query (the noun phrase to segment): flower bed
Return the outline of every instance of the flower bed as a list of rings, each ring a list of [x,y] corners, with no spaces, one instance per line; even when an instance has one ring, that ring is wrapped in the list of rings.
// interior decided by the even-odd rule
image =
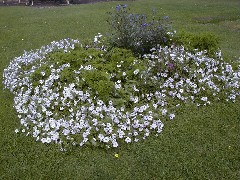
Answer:
[[[207,105],[217,101],[234,101],[240,94],[239,86],[240,72],[240,64],[235,72],[231,65],[223,61],[220,51],[216,54],[216,58],[209,58],[204,51],[192,53],[185,50],[183,46],[170,46],[152,48],[150,54],[144,54],[141,59],[134,57],[131,51],[119,48],[108,49],[100,45],[101,34],[94,38],[94,46],[82,45],[78,40],[66,39],[52,43],[35,51],[26,52],[21,56],[13,59],[3,73],[5,87],[15,94],[14,105],[21,123],[20,127],[16,129],[16,133],[20,132],[33,137],[43,143],[58,143],[64,149],[68,146],[78,146],[89,145],[105,147],[118,147],[122,142],[130,143],[145,139],[151,134],[157,135],[163,131],[163,121],[175,118],[179,106],[187,103],[191,103],[197,106]]]

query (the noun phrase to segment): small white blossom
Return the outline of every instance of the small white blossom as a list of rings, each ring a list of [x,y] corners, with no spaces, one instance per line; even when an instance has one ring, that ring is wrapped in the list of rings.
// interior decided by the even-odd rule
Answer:
[[[169,117],[171,120],[175,118],[175,114],[169,114]]]
[[[136,69],[134,72],[135,76],[136,75],[139,73],[139,69]]]
[[[125,140],[125,142],[130,143],[131,142],[131,138],[127,137]]]

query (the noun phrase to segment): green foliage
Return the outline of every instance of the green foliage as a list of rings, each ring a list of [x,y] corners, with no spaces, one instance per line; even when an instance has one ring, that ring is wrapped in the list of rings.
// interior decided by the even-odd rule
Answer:
[[[153,12],[152,17],[148,18],[145,14],[131,14],[129,11],[131,10],[125,5],[118,5],[113,13],[109,13],[110,15],[108,22],[111,28],[111,35],[109,38],[109,44],[114,47],[119,47],[128,49],[132,50],[136,54],[141,54],[148,53],[151,48],[155,47],[159,44],[163,45],[170,43],[169,36],[167,32],[169,29],[169,24],[167,23],[168,15],[163,18],[157,18],[155,12]]]
[[[239,179],[239,173],[239,107],[240,103],[219,103],[203,109],[189,106],[182,110],[176,121],[166,123],[164,132],[159,138],[153,137],[142,143],[129,146],[124,144],[119,150],[119,159],[114,158],[114,152],[111,150],[107,152],[101,149],[89,148],[77,149],[69,153],[59,153],[54,145],[47,145],[39,143],[24,135],[18,136],[12,131],[19,125],[19,120],[12,106],[13,96],[7,91],[2,90],[2,84],[0,83],[1,90],[0,117],[1,126],[0,131],[0,142],[1,146],[0,155],[1,162],[0,167],[0,179],[60,179],[64,177],[70,179],[133,179],[182,179]],[[69,37],[90,38],[98,32],[105,32],[107,26],[103,24],[105,12],[117,3],[101,3],[87,5],[56,8],[48,8],[0,7],[0,21],[2,34],[0,44],[1,51],[0,58],[0,71],[9,64],[10,59],[22,53],[23,49],[35,49],[54,40]],[[238,0],[227,1],[221,0],[208,1],[190,0],[185,1],[153,0],[149,1],[137,1],[132,8],[146,12],[151,7],[162,7],[174,20],[174,26],[183,27],[196,31],[211,31],[221,37],[221,48],[228,53],[231,60],[235,56],[239,57],[239,32],[232,27],[239,27],[236,21],[231,21],[231,26],[226,24],[216,25],[208,24],[204,26],[191,21],[192,17],[217,15],[222,16],[239,16]],[[61,22],[69,22],[67,26]]]
[[[83,90],[84,89],[88,88],[93,91],[91,92],[95,92],[97,93],[93,95],[95,95],[102,99],[105,102],[109,101],[108,100],[109,95],[112,93],[114,87],[114,83],[111,81],[110,80],[110,75],[103,71],[94,70],[90,70],[92,71],[84,71],[82,75],[85,79],[83,86]]]
[[[198,50],[202,51],[206,50],[208,55],[213,56],[215,55],[219,48],[220,47],[218,37],[212,33],[201,33],[197,34],[186,32],[183,31],[183,32],[178,33],[174,38],[174,42],[180,45],[182,45],[190,51],[194,52],[194,49],[198,49]]]
[[[134,69],[132,64],[136,58],[135,58],[130,50],[119,48],[113,48],[108,51],[103,51],[93,48],[78,47],[73,50],[67,53],[58,51],[48,54],[44,60],[41,60],[45,63],[35,71],[30,77],[34,87],[40,85],[40,80],[43,80],[53,72],[53,75],[55,70],[50,70],[67,64],[70,66],[65,68],[60,72],[60,76],[59,78],[60,82],[63,86],[67,84],[77,83],[80,89],[84,91],[91,91],[93,95],[98,97],[105,102],[109,101],[109,97],[114,98],[113,103],[119,105],[119,106],[127,102],[119,97],[125,97],[130,95],[129,90],[133,88],[129,84],[131,84],[131,81],[127,82],[126,81],[133,79],[133,73]],[[125,88],[118,91],[114,90],[114,82],[119,80],[127,84],[128,84]],[[138,67],[141,69],[145,66],[137,64],[134,68]],[[125,72],[128,79],[123,78],[122,73]],[[81,69],[81,72],[77,73],[75,72]],[[58,80],[53,83],[58,83]]]
[[[36,70],[32,75],[31,73],[31,78],[35,81],[40,81],[38,80],[44,79],[43,75],[40,73],[44,71],[47,77],[48,76],[49,76],[51,72],[51,68],[46,64],[43,65]]]

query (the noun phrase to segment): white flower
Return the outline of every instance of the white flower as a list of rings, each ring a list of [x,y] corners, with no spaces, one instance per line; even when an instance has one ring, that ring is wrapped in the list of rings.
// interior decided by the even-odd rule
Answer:
[[[154,120],[153,119],[153,116],[149,115],[148,117],[147,115],[147,120],[150,121]]]
[[[108,103],[110,105],[114,104],[113,103],[111,99]]]
[[[121,88],[121,84],[119,84],[115,83],[115,87],[116,89],[120,89]]]
[[[157,109],[158,105],[157,104],[153,104],[154,109]]]
[[[104,137],[104,135],[103,134],[99,134],[98,137],[100,141],[103,141]]]
[[[88,65],[87,67],[86,65],[84,69],[86,70],[90,70],[93,69],[91,65]]]
[[[46,138],[42,138],[41,141],[43,143],[47,142],[46,141]]]
[[[151,132],[147,131],[144,136],[147,137],[151,134],[149,133]]]
[[[133,134],[134,136],[138,136],[139,135],[137,131],[136,130]]]
[[[171,120],[175,118],[175,114],[169,114],[169,117]]]
[[[48,136],[45,141],[46,143],[50,143],[51,141],[51,140]]]
[[[138,90],[134,84],[133,89],[135,92],[139,92],[139,88]]]
[[[45,72],[41,72],[42,76],[45,76]]]
[[[103,142],[108,143],[110,139],[108,138],[110,137],[104,137],[103,140]]]
[[[125,140],[125,142],[130,143],[131,142],[131,138],[127,137]]]
[[[140,99],[136,96],[135,95],[134,102],[135,103],[137,103],[139,100]]]
[[[118,143],[116,141],[112,141],[112,146],[114,147],[118,147]]]
[[[136,75],[139,73],[139,69],[136,69],[134,72],[135,76]]]
[[[167,111],[167,109],[163,109],[162,111],[162,115],[166,115]]]
[[[119,138],[123,138],[125,134],[124,131],[120,130],[118,130],[119,136]]]
[[[51,116],[53,113],[50,111],[46,111],[46,116]]]
[[[137,138],[135,138],[134,141],[137,142],[140,140]]]
[[[65,135],[67,135],[71,132],[67,129],[65,129],[61,132]]]
[[[156,123],[154,122],[155,123],[151,124],[150,129],[156,129],[157,127]]]

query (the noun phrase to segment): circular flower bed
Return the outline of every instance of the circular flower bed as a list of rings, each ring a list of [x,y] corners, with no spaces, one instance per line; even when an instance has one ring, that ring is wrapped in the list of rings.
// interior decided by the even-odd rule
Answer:
[[[80,146],[87,145],[113,147],[118,147],[120,142],[132,143],[146,138],[152,133],[158,135],[163,129],[163,119],[174,119],[178,106],[187,103],[192,103],[198,106],[207,105],[214,101],[226,100],[235,102],[236,97],[240,95],[239,85],[240,73],[240,64],[235,72],[231,65],[223,61],[219,51],[215,59],[207,57],[205,52],[188,53],[183,47],[160,47],[151,49],[151,54],[146,54],[141,58],[134,57],[130,51],[119,48],[114,48],[110,50],[82,45],[78,40],[65,39],[58,42],[54,42],[35,51],[25,52],[21,57],[16,57],[4,71],[4,86],[15,94],[14,105],[22,126],[14,131],[32,136],[43,143],[49,143],[53,142],[59,144],[63,149],[67,146]],[[94,40],[95,46],[101,36],[97,36]]]

